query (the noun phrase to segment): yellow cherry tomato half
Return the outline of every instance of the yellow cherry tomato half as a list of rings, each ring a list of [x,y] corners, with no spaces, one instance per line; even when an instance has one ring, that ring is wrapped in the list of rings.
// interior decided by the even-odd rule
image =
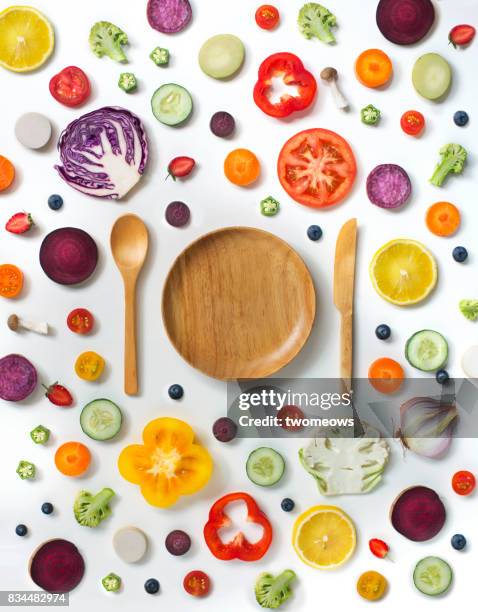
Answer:
[[[371,601],[375,601],[381,599],[384,595],[388,584],[386,578],[376,571],[367,571],[360,576],[357,582],[357,591],[362,598]]]
[[[79,378],[88,381],[94,381],[98,379],[104,371],[105,361],[100,355],[93,351],[88,351],[80,354],[75,363],[75,371]]]

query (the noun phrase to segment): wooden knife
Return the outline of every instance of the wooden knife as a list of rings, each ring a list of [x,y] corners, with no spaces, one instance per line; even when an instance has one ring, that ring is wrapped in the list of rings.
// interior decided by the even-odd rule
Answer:
[[[350,393],[353,367],[353,325],[354,289],[357,230],[357,220],[353,218],[346,222],[342,227],[339,233],[336,244],[334,272],[334,304],[341,314],[340,349],[340,376],[346,390]]]

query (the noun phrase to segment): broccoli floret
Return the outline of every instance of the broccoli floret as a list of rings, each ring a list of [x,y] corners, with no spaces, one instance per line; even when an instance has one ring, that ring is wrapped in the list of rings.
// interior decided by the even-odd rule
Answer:
[[[43,445],[47,443],[49,439],[50,435],[50,430],[42,425],[39,425],[34,429],[30,432],[30,436],[34,443]]]
[[[264,608],[275,609],[282,605],[292,594],[289,584],[297,575],[291,570],[286,570],[276,577],[269,573],[262,573],[258,578],[255,585],[255,593],[257,602]]]
[[[137,89],[137,79],[133,73],[121,73],[119,78],[118,85],[121,89],[127,93],[131,93]]]
[[[105,488],[95,495],[87,491],[81,491],[76,497],[73,508],[75,517],[78,523],[83,526],[92,527],[96,527],[101,522],[111,515],[111,510],[108,504],[111,499],[115,494],[113,490],[109,488]]]
[[[324,42],[329,44],[337,42],[330,28],[337,26],[336,17],[329,10],[320,4],[311,2],[304,5],[299,13],[298,20],[299,29],[304,36],[308,39],[315,37]]]
[[[376,125],[379,121],[381,117],[381,111],[377,108],[370,104],[362,109],[360,113],[361,115],[361,120],[364,124],[369,125]]]
[[[156,47],[149,56],[152,61],[158,66],[164,66],[169,64],[170,54],[167,48]]]
[[[121,587],[122,580],[119,576],[114,573],[110,573],[102,579],[102,584],[106,591],[113,592],[118,592]]]
[[[440,149],[440,154],[442,158],[439,164],[437,164],[435,171],[430,181],[435,186],[441,186],[449,173],[460,174],[463,170],[467,157],[467,152],[460,144],[448,144]]]
[[[478,299],[464,299],[459,302],[459,308],[461,312],[468,320],[475,321],[478,317]]]
[[[36,474],[36,468],[34,464],[25,460],[21,460],[18,465],[16,472],[22,480],[29,479],[34,479]]]
[[[125,32],[112,23],[105,21],[101,21],[94,24],[90,31],[89,40],[91,50],[99,57],[106,55],[115,61],[122,63],[127,62],[127,58],[121,46],[128,44],[128,38]]]
[[[276,215],[279,211],[280,207],[280,202],[271,196],[267,197],[260,202],[261,213],[266,216],[272,216]]]

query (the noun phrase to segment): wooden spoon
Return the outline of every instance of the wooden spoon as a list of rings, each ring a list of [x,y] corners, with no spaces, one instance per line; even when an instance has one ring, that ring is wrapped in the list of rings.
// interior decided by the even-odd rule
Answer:
[[[110,239],[111,250],[117,266],[123,278],[125,298],[125,336],[124,369],[124,390],[127,395],[136,395],[138,391],[136,353],[136,282],[145,260],[148,249],[148,231],[142,220],[134,214],[127,214],[118,218],[112,228]]]

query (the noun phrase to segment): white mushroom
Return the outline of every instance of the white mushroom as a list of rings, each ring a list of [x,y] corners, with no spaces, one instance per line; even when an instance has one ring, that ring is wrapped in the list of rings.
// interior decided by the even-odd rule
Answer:
[[[13,314],[8,317],[7,324],[9,328],[13,331],[17,331],[21,329],[29,330],[40,334],[47,335],[49,331],[48,323],[44,322],[36,322],[28,320],[22,319],[15,314]]]
[[[346,110],[349,106],[348,102],[337,86],[338,74],[337,70],[332,67],[326,67],[321,71],[320,75],[321,79],[325,82],[330,86],[335,103],[338,108],[342,110]]]

